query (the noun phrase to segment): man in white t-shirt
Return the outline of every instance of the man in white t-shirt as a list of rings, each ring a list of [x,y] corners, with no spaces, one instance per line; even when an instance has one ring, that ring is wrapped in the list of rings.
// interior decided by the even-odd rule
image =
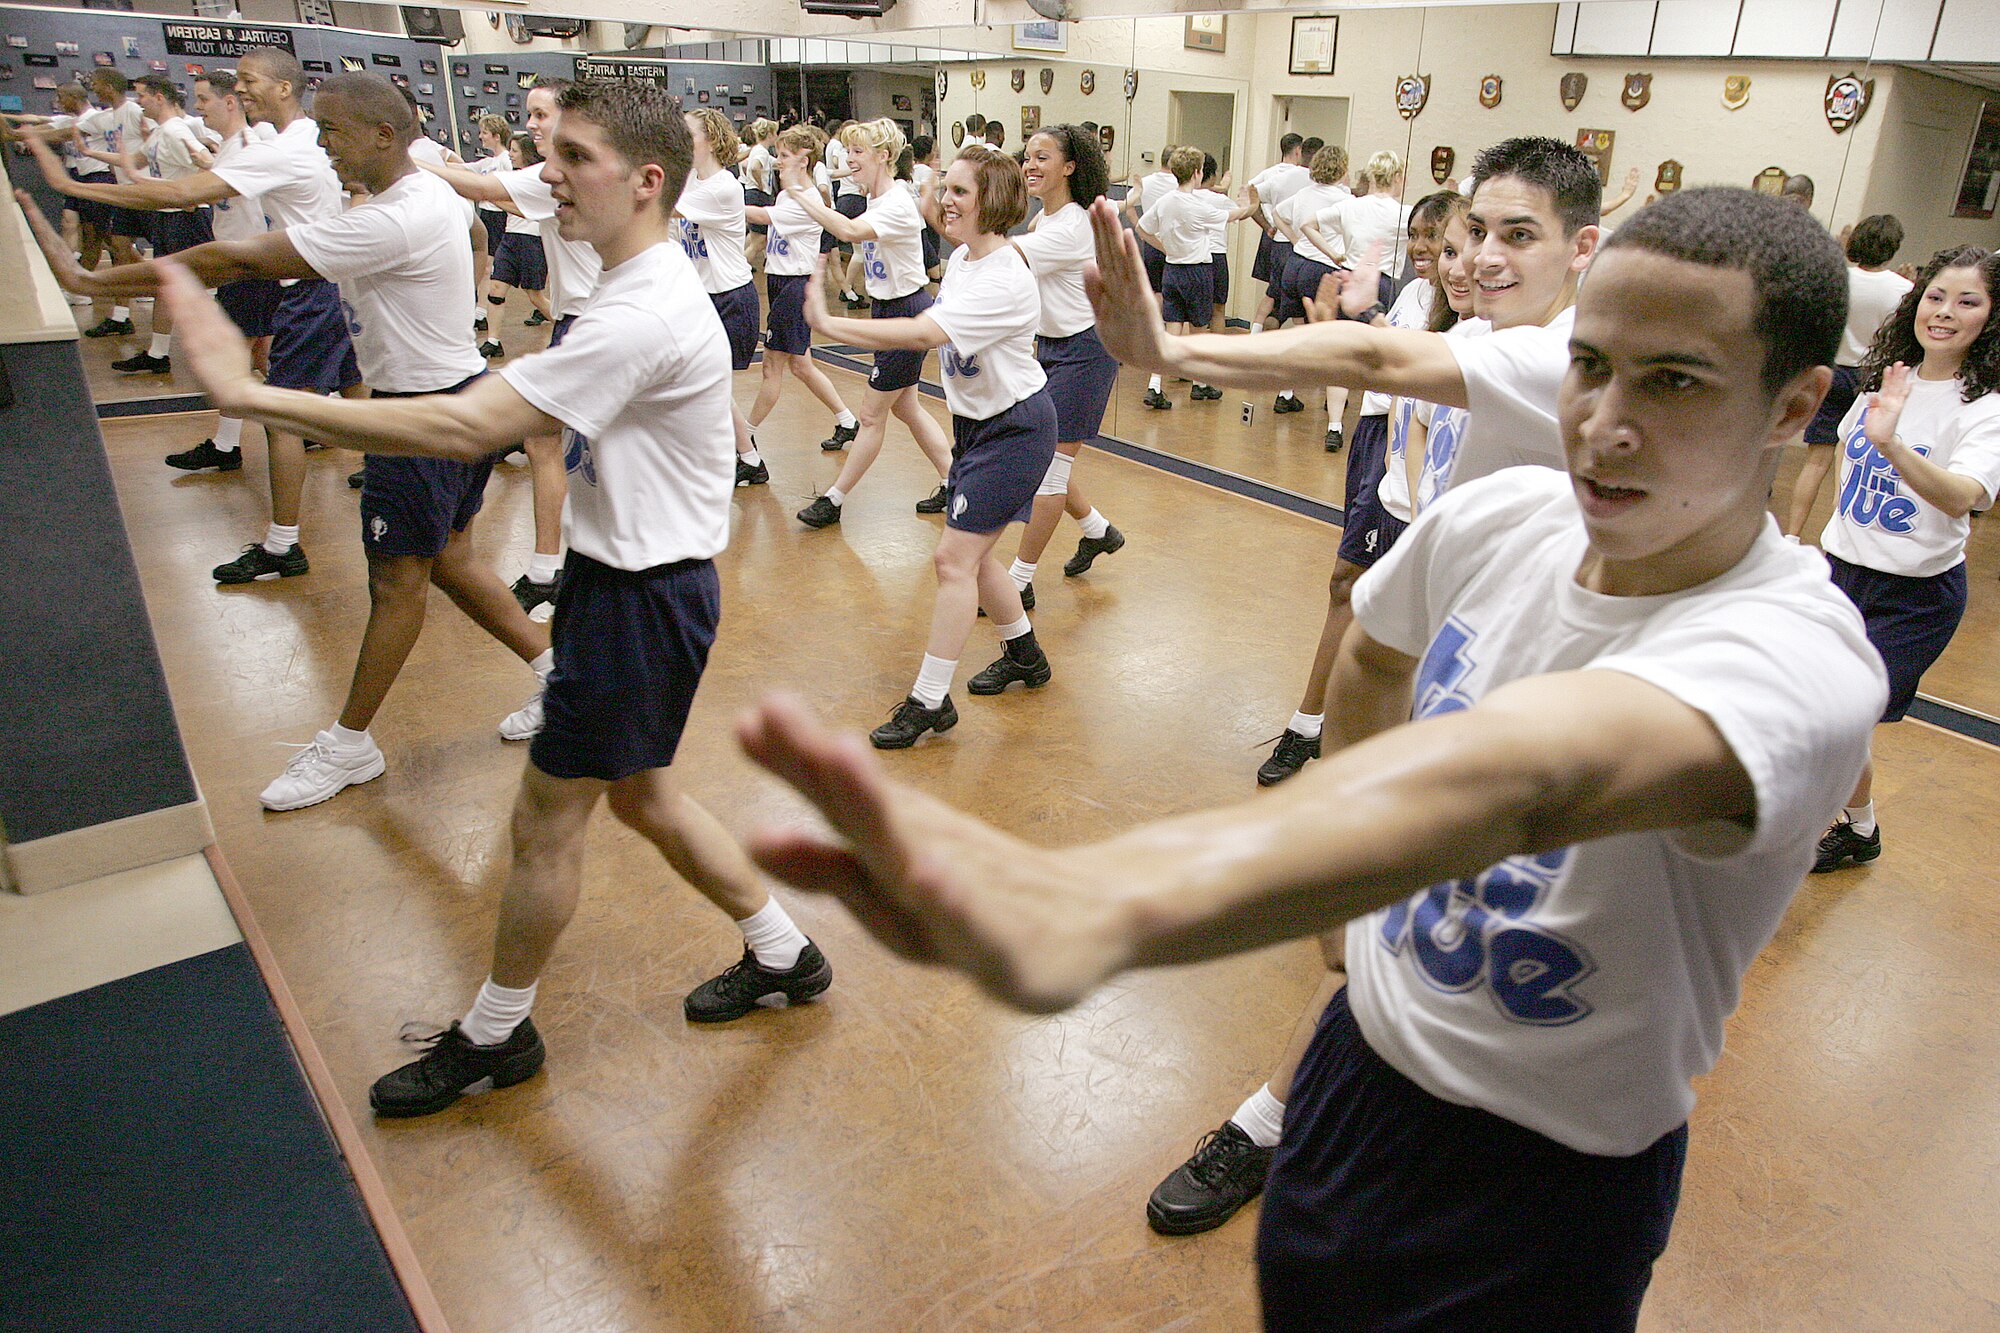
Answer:
[[[112,186],[51,178],[51,184],[67,194],[132,210],[190,208],[238,197],[256,197],[275,228],[285,228],[338,215],[343,205],[339,182],[318,139],[318,128],[300,105],[306,84],[302,67],[289,51],[258,47],[240,57],[236,89],[245,113],[255,122],[267,122],[278,129],[276,137],[248,142],[229,161],[180,180],[140,180]],[[338,293],[329,281],[293,276],[274,315],[269,376],[273,385],[346,393],[362,392]],[[218,583],[237,584],[306,574],[310,566],[299,539],[299,509],[305,471],[304,441],[299,437],[269,430],[271,521],[262,542],[247,545],[238,558],[211,571]],[[226,266],[219,281],[287,274]],[[56,163],[42,160],[45,177]]]
[[[1047,1013],[1074,1004],[1119,970],[1215,958],[1345,924],[1350,983],[1329,1005],[1298,1073],[1262,1213],[1258,1268],[1267,1329],[1411,1328],[1630,1330],[1672,1225],[1696,1078],[1713,1068],[1746,971],[1776,928],[1861,760],[1887,688],[1881,662],[1815,555],[1785,543],[1764,506],[1787,440],[1812,414],[1830,379],[1844,277],[1832,239],[1789,204],[1737,189],[1672,194],[1622,228],[1582,292],[1559,412],[1568,472],[1518,467],[1453,488],[1361,582],[1340,665],[1338,733],[1351,754],[1247,805],[1178,817],[1065,852],[1027,844],[886,778],[863,748],[822,731],[797,700],[771,699],[740,730],[750,756],[804,791],[833,829],[766,831],[752,845],[773,874],[854,902],[858,918],[904,956],[957,968],[1016,1007]],[[1100,210],[1101,327],[1127,302],[1151,305],[1138,255]]]
[[[1284,238],[1276,232],[1275,209],[1308,184],[1311,175],[1305,164],[1304,136],[1288,132],[1279,140],[1280,160],[1253,177],[1248,184],[1248,199],[1259,207],[1256,219],[1261,232],[1251,277],[1256,281],[1266,284],[1266,291],[1259,297],[1251,332],[1261,332],[1277,301],[1269,285],[1282,279],[1282,254],[1274,255],[1274,246]]]
[[[205,169],[200,160],[208,151],[184,105],[184,93],[166,75],[148,74],[135,81],[137,103],[154,128],[144,138],[142,150],[146,170],[141,179],[183,180]],[[208,211],[200,207],[188,209],[162,209],[153,214],[151,241],[155,258],[170,255],[214,239]],[[171,374],[171,315],[155,309],[149,346],[145,351],[112,363],[112,368],[122,374]]]
[[[439,1033],[426,1056],[377,1080],[370,1101],[380,1116],[418,1116],[441,1110],[477,1083],[504,1087],[530,1077],[543,1064],[544,1045],[529,1016],[539,975],[576,906],[587,827],[599,800],[668,856],[676,871],[737,922],[746,939],[742,960],[689,995],[684,1010],[692,1022],[728,1022],[767,1004],[809,1001],[831,984],[830,965],[771,896],[741,848],[673,779],[671,765],[717,628],[720,594],[713,558],[726,546],[733,484],[729,360],[718,318],[673,236],[668,214],[691,165],[691,135],[663,91],[640,85],[582,83],[561,91],[561,116],[545,166],[567,238],[592,246],[603,260],[602,281],[563,345],[519,359],[460,393],[350,402],[268,388],[249,374],[247,350],[195,281],[178,271],[170,278],[188,361],[217,405],[383,456],[473,462],[520,437],[561,432],[573,481],[564,517],[571,546],[543,730],[535,739],[513,814],[514,860],[501,908],[492,972],[465,1018]]]
[[[141,149],[145,136],[143,111],[130,95],[131,81],[114,67],[94,68],[87,81],[95,107],[78,119],[77,129],[83,158],[110,168],[110,183],[126,185],[135,179],[130,169],[130,156]],[[150,220],[125,200],[107,200],[105,219],[114,264],[131,263],[137,259],[136,241],[150,240]],[[85,336],[105,336],[106,323],[98,325]],[[115,308],[110,323],[129,323],[129,316],[119,316]],[[131,333],[129,328],[113,332]]]

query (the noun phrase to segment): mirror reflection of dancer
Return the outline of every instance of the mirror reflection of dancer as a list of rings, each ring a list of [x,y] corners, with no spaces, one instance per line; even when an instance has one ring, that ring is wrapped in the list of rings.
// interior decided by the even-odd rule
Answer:
[[[746,371],[756,356],[760,310],[752,273],[745,250],[748,222],[743,181],[730,170],[741,159],[742,139],[721,112],[709,107],[685,112],[694,145],[692,173],[675,206],[681,241],[723,323],[734,372]],[[757,447],[754,431],[732,400],[732,424],[737,456],[736,485],[756,484],[759,474],[768,481],[768,470]]]
[[[1036,1013],[1064,1009],[1122,970],[1215,958],[1344,925],[1351,981],[1328,1005],[1297,1074],[1262,1211],[1257,1266],[1268,1329],[1414,1328],[1631,1330],[1677,1206],[1695,1078],[1713,1068],[1745,973],[1777,927],[1854,772],[1886,692],[1880,660],[1816,556],[1785,542],[1765,507],[1785,447],[1824,394],[1841,326],[1842,261],[1830,237],[1802,211],[1745,190],[1691,190],[1647,208],[1610,240],[1580,297],[1558,412],[1568,471],[1518,467],[1454,486],[1359,583],[1336,688],[1346,759],[1238,806],[1172,818],[1074,849],[1033,846],[886,777],[863,745],[822,730],[796,700],[769,699],[739,729],[750,756],[806,793],[833,830],[771,829],[752,842],[758,860],[785,880],[839,895],[874,934],[908,958],[958,968],[999,998]],[[1165,337],[1134,246],[1099,205],[1098,329],[1120,360],[1169,372],[1204,369],[1188,341]],[[1317,382],[1336,379],[1360,325],[1344,321],[1246,339],[1231,379],[1257,387],[1303,363]]]
[[[546,694],[546,726],[534,741],[513,814],[513,862],[500,909],[492,970],[466,1016],[437,1035],[423,1057],[376,1080],[369,1098],[379,1116],[418,1116],[440,1111],[477,1083],[516,1084],[540,1069],[546,1050],[530,1016],[539,976],[577,905],[587,827],[599,802],[660,849],[674,870],[735,921],[746,939],[742,960],[695,990],[683,1004],[690,1022],[728,1022],[766,1003],[810,1000],[831,985],[831,967],[772,897],[738,844],[683,790],[670,769],[717,626],[720,591],[713,558],[727,543],[731,487],[728,430],[731,373],[718,319],[673,232],[668,214],[690,168],[691,142],[683,117],[655,88],[585,82],[564,88],[546,171],[563,233],[603,256],[602,281],[562,345],[516,360],[457,394],[347,401],[273,389],[253,379],[241,340],[186,273],[170,278],[190,361],[212,399],[233,409],[367,451],[371,458],[474,461],[521,437],[561,431],[576,479],[569,498],[570,567],[553,625],[555,665]]]

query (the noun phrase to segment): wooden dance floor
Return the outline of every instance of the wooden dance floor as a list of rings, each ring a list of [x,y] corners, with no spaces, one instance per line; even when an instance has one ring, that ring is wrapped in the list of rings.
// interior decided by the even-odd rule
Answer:
[[[180,476],[158,460],[211,432],[206,414],[106,422],[105,435],[187,744],[226,852],[379,1166],[441,1303],[459,1333],[568,1330],[1247,1329],[1255,1326],[1254,1208],[1209,1236],[1165,1240],[1146,1228],[1145,1196],[1267,1074],[1320,971],[1313,945],[1120,979],[1065,1016],[1027,1019],[985,1002],[958,980],[892,960],[830,902],[786,898],[837,971],[825,1002],[706,1030],[683,1022],[681,997],[739,955],[741,938],[643,843],[601,813],[591,835],[584,902],[543,983],[536,1017],[550,1048],[544,1075],[424,1120],[373,1123],[368,1084],[412,1055],[397,1032],[459,1018],[484,975],[523,749],[499,741],[494,725],[531,693],[532,674],[434,593],[428,627],[375,726],[388,774],[310,810],[269,816],[257,794],[340,705],[368,608],[349,453],[313,454],[306,495],[307,578],[219,590],[207,572],[261,532],[267,515],[262,431],[250,426],[240,474]],[[1885,855],[1874,867],[1811,880],[1752,976],[1719,1070],[1702,1085],[1678,1227],[1651,1291],[1647,1330],[1966,1330],[2000,1323],[2000,1098],[2000,885],[1991,852],[2000,751],[1912,721],[1878,734]],[[1131,541],[1081,580],[1060,575],[1077,535],[1067,523],[1043,560],[1036,625],[1056,672],[1046,690],[973,700],[962,682],[999,651],[983,621],[961,663],[956,731],[884,761],[892,772],[1050,846],[1093,838],[1150,818],[1253,795],[1252,773],[1292,710],[1320,627],[1335,528],[1137,463],[1086,451],[1075,477]],[[677,768],[688,788],[736,832],[808,815],[735,751],[732,719],[766,690],[796,690],[842,727],[874,726],[910,687],[928,618],[937,523],[910,510],[936,483],[900,425],[836,528],[808,533],[791,516],[834,477],[823,411],[795,386],[760,435],[774,483],[737,492],[722,631]],[[1226,417],[1180,408],[1143,423],[1152,443],[1248,473],[1273,436],[1237,432],[1234,394]],[[530,548],[528,472],[499,466],[477,542],[511,583]],[[1953,652],[1953,678],[1990,682],[1999,659],[1990,532],[1974,548],[1977,611]],[[1286,485],[1337,501],[1343,459],[1323,455],[1314,412],[1294,419]],[[1133,424],[1142,383],[1126,377],[1119,410]],[[753,401],[756,371],[738,377],[738,402]]]

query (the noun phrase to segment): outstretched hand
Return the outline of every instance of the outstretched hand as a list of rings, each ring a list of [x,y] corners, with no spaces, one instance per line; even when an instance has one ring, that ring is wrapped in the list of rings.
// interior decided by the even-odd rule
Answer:
[[[1029,1012],[1052,1012],[1070,1006],[1131,959],[1128,917],[1115,898],[1084,877],[1077,854],[1054,853],[1029,845],[935,799],[889,779],[861,736],[829,732],[793,695],[769,696],[738,723],[739,742],[752,759],[800,791],[827,818],[835,838],[804,830],[764,830],[749,839],[749,852],[761,867],[789,885],[838,897],[870,932],[904,958],[958,969],[1000,1000]]]
[[[252,373],[251,348],[240,331],[191,271],[172,259],[157,261],[161,274],[159,297],[173,317],[175,356],[192,371],[213,406],[221,412],[239,414],[248,394],[259,384]]]
[[[1371,244],[1361,263],[1344,276],[1340,291],[1340,311],[1350,319],[1359,319],[1378,303],[1380,295],[1380,277],[1388,246],[1382,241],[1378,240]]]
[[[1869,396],[1866,412],[1862,423],[1865,436],[1879,451],[1894,438],[1915,377],[1915,372],[1910,366],[1899,363],[1890,366],[1885,370],[1881,387]]]
[[[1128,235],[1109,200],[1101,198],[1089,208],[1096,246],[1096,263],[1085,267],[1085,285],[1094,309],[1099,337],[1113,357],[1122,363],[1150,372],[1166,370],[1169,350],[1160,307],[1148,280],[1135,237]]]
[[[68,291],[85,295],[96,295],[93,277],[80,266],[74,253],[60,235],[49,223],[36,202],[26,191],[16,190],[14,196],[58,284]]]

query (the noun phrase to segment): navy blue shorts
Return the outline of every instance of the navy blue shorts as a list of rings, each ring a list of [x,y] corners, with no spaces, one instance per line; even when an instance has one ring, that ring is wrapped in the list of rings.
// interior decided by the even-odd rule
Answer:
[[[1934,576],[1914,577],[1892,574],[1851,563],[1829,554],[1832,581],[1853,602],[1864,620],[1867,637],[1883,659],[1889,680],[1889,699],[1880,722],[1899,722],[1913,701],[1923,675],[1947,647],[1964,614],[1967,601],[1967,570],[1965,562]]]
[[[1351,564],[1365,568],[1373,565],[1391,549],[1407,525],[1387,512],[1380,502],[1379,487],[1384,475],[1388,451],[1388,419],[1386,415],[1360,416],[1348,446],[1347,474],[1343,529],[1338,556]]]
[[[1804,431],[1804,439],[1808,445],[1831,445],[1839,443],[1839,426],[1858,395],[1861,378],[1859,368],[1836,365],[1829,389],[1814,417]]]
[[[1305,300],[1316,299],[1321,281],[1335,271],[1334,267],[1299,255],[1295,253],[1287,264],[1284,279],[1284,296],[1279,306],[1279,319],[1306,319]]]
[[[477,210],[478,218],[487,229],[487,253],[490,257],[496,255],[505,232],[505,224],[509,215],[502,211],[481,206]]]
[[[1298,1073],[1264,1197],[1258,1240],[1258,1270],[1267,1330],[1523,1333],[1547,1328],[1597,1333],[1634,1329],[1653,1264],[1667,1244],[1679,1194],[1688,1131],[1683,1124],[1631,1158],[1582,1153],[1485,1111],[1446,1102],[1422,1090],[1375,1054],[1354,1022],[1344,988],[1330,1001]]]
[[[754,284],[748,281],[738,288],[708,295],[722,323],[730,346],[732,369],[739,371],[748,368],[756,354],[760,311]]]
[[[1046,387],[990,419],[973,420],[954,415],[952,463],[947,476],[948,500],[945,521],[950,528],[982,534],[998,531],[1012,521],[1025,521],[1031,514],[1033,500],[1056,452],[1058,415]]]
[[[66,200],[67,206],[77,213],[81,225],[92,228],[101,233],[110,233],[113,213],[112,205],[99,201],[71,198]],[[84,175],[71,171],[71,177],[81,183],[93,185],[116,185],[115,177],[109,173]]]
[[[746,207],[754,206],[768,209],[776,202],[775,197],[769,192],[745,186],[744,201]],[[748,223],[748,233],[761,235],[768,233],[768,224],[753,223]]]
[[[769,351],[797,355],[808,355],[811,345],[811,331],[804,314],[804,296],[809,279],[807,275],[774,274],[767,271],[766,277],[769,312],[766,346]]]
[[[1253,262],[1252,275],[1253,281],[1268,284],[1271,277],[1271,267],[1274,244],[1272,234],[1260,230],[1257,250]]]
[[[552,323],[548,347],[552,348],[559,346],[578,317],[574,314],[560,316]]]
[[[523,233],[509,233],[504,235],[494,258],[491,274],[492,280],[527,291],[541,291],[547,288],[547,270],[545,250],[540,236]]]
[[[926,224],[921,233],[921,244],[924,264],[927,272],[938,267],[942,261],[941,237]]]
[[[471,463],[439,458],[368,454],[365,461],[360,506],[364,550],[371,556],[432,558],[443,551],[452,534],[467,529],[483,505],[484,493],[497,453]],[[483,371],[442,392],[457,394],[484,376]],[[371,395],[382,399],[426,396],[417,393],[383,391]]]
[[[1266,293],[1273,301],[1282,307],[1284,274],[1294,255],[1294,248],[1290,242],[1274,237],[1271,242]]]
[[[892,393],[915,385],[919,382],[926,353],[919,350],[885,350],[876,352],[868,382],[871,389],[886,393]],[[913,317],[930,308],[934,301],[927,290],[921,288],[905,296],[872,302],[872,316],[878,319]]]
[[[1164,252],[1141,240],[1140,245],[1142,257],[1151,288],[1157,294],[1163,295],[1166,260]]]
[[[1120,365],[1105,349],[1093,326],[1065,338],[1037,338],[1037,358],[1048,379],[1047,389],[1057,413],[1057,439],[1063,442],[1090,441],[1099,434],[1109,398],[1115,387]]]
[[[214,240],[209,209],[199,209],[157,213],[153,215],[153,231],[151,237],[156,257],[174,254]]]
[[[549,776],[616,781],[644,770],[668,767],[674,760],[719,623],[721,604],[719,577],[711,560],[689,560],[634,572],[613,568],[572,550],[567,557],[563,583],[551,626],[554,663],[543,692],[545,726],[531,743],[530,762]]]
[[[285,288],[273,316],[267,382],[274,387],[308,390],[324,394],[345,390],[361,381],[337,285],[322,279],[306,279]]]
[[[1227,304],[1230,288],[1230,272],[1228,256],[1225,252],[1213,252],[1210,261],[1212,272],[1212,302],[1216,307]]]
[[[217,302],[246,338],[253,339],[272,336],[275,311],[285,291],[275,279],[247,279],[223,285],[215,290]]]
[[[1213,269],[1209,263],[1175,264],[1166,264],[1162,290],[1163,319],[1168,323],[1187,322],[1199,327],[1206,327],[1213,314]]]
[[[155,214],[151,211],[128,208],[117,205],[109,205],[109,230],[114,235],[151,242],[153,235],[153,225]]]

